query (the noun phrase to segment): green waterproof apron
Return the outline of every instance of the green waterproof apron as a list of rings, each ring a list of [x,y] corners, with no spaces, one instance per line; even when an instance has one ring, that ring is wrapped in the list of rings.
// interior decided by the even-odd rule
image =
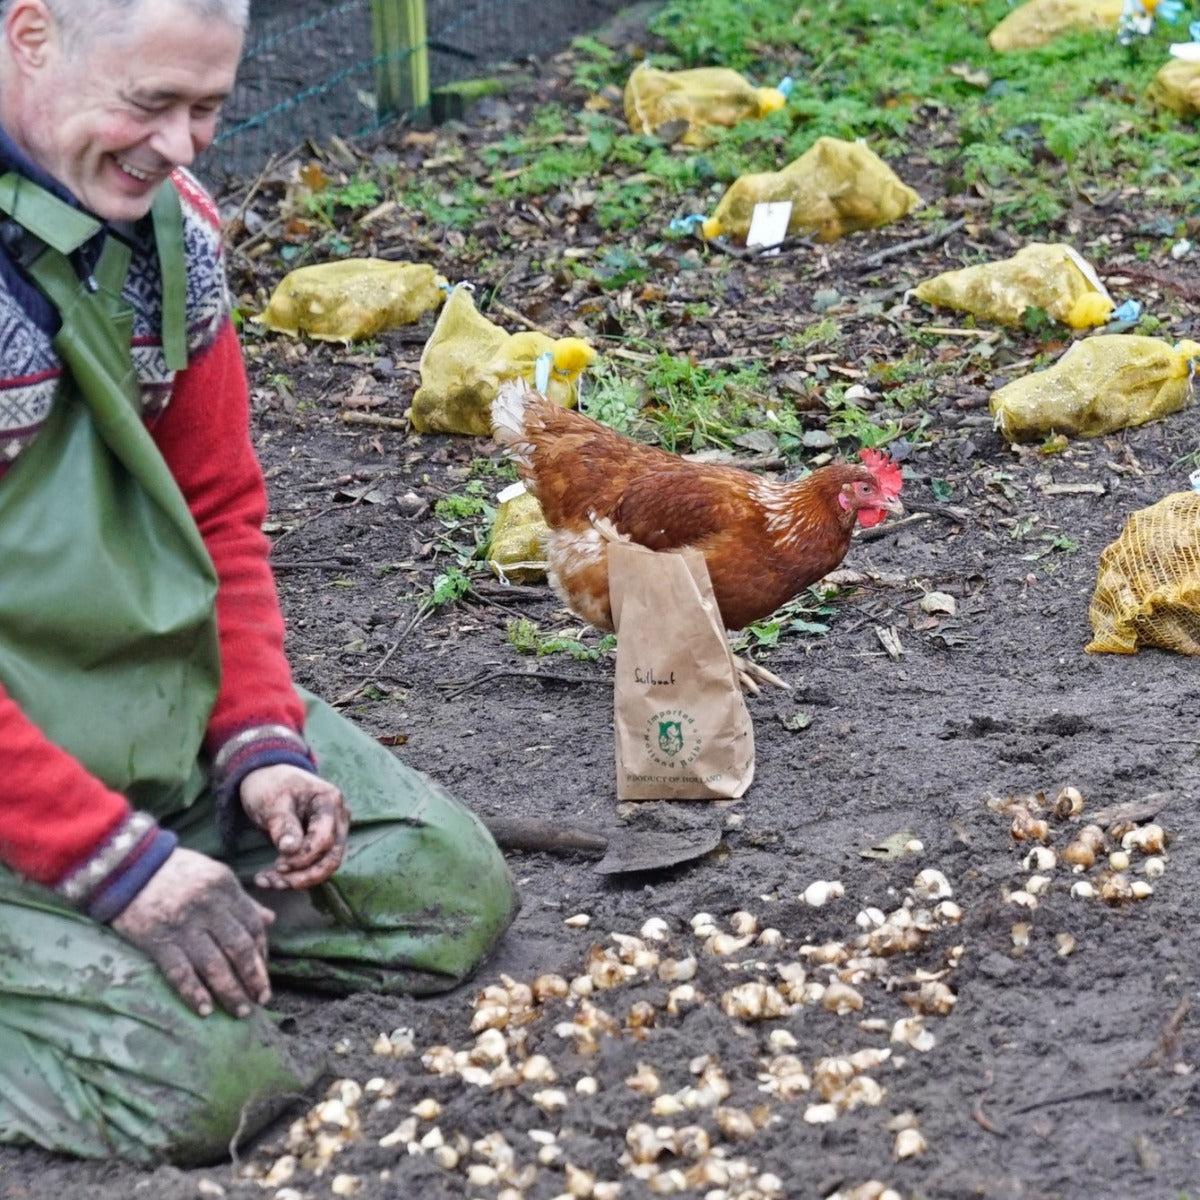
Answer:
[[[130,313],[120,294],[128,252],[110,236],[92,280],[79,282],[66,256],[98,231],[96,223],[32,184],[0,177],[0,206],[44,244],[27,268],[64,318],[55,344],[69,370],[45,426],[0,482],[0,680],[53,742],[69,749],[97,775],[179,834],[182,845],[221,857],[205,774],[196,759],[220,678],[214,611],[216,575],[188,508],[143,424],[129,344]],[[239,1022],[219,1012],[204,1020],[189,1012],[146,956],[48,893],[0,868],[0,1142],[28,1142],[82,1156],[197,1162],[222,1156],[236,1130],[250,1135],[309,1080],[320,1063],[297,1063],[289,1040],[265,1011]],[[474,814],[315,698],[307,695],[306,736],[329,778],[349,799],[353,821],[343,864],[329,881],[308,891],[258,893],[278,914],[269,932],[272,977],[319,989],[430,992],[450,988],[473,970],[512,920],[517,902],[504,859]],[[168,185],[154,202],[155,231],[164,284],[164,350],[173,369],[185,365],[183,252],[178,197]],[[250,830],[228,862],[246,885],[275,853],[261,833]]]
[[[130,250],[111,236],[106,242],[93,279],[81,283],[66,256],[99,231],[100,225],[43,190],[11,175],[0,178],[0,207],[34,236],[29,272],[62,315],[55,344],[67,369],[45,426],[0,482],[0,681],[45,734],[138,806],[162,813],[194,802],[206,784],[196,758],[220,679],[214,611],[216,573],[185,502],[143,424],[130,347],[132,312],[121,297]],[[301,1068],[271,1016],[203,1022],[173,996],[155,967],[115,934],[0,868],[0,1141],[29,1142],[79,1155],[208,1160],[225,1153],[243,1112],[258,1127],[311,1080],[319,1064]],[[164,280],[164,344],[172,368],[185,365],[182,226],[177,194],[166,186],[155,202],[154,217]]]
[[[130,353],[132,311],[120,295],[129,262],[129,248],[110,235],[92,280],[80,281],[66,256],[100,231],[100,224],[24,180],[10,174],[0,180],[0,207],[45,245],[27,269],[61,314],[62,326],[53,342],[67,368],[48,421],[6,474],[0,492],[0,682],[51,741],[73,753],[90,771],[141,808],[163,815],[194,802],[206,784],[197,758],[220,680],[215,615],[216,573],[185,501],[142,421],[139,388]],[[160,189],[153,211],[164,284],[164,345],[175,370],[185,365],[182,295],[184,265],[179,198],[170,186]]]

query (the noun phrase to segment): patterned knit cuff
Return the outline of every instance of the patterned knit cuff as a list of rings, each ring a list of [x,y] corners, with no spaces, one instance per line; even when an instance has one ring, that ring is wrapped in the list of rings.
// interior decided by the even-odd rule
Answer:
[[[103,845],[83,864],[56,885],[55,892],[99,922],[109,922],[126,907],[163,864],[178,844],[177,836],[172,832],[160,829],[150,814],[135,812],[129,815]]]
[[[317,771],[315,760],[302,736],[286,726],[274,724],[249,728],[240,732],[224,744],[213,760],[212,775],[216,822],[223,846],[227,852],[233,849],[240,831],[248,824],[238,799],[238,787],[248,773],[262,767],[289,763],[316,775]]]

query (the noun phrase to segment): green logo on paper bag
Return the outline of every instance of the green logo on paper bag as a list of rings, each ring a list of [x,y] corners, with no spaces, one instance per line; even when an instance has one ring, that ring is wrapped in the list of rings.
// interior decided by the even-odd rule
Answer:
[[[661,711],[653,715],[647,723],[644,737],[647,756],[658,765],[675,768],[686,767],[695,761],[700,751],[700,740],[695,719],[684,710],[672,709]]]
[[[683,747],[683,738],[681,722],[676,721],[660,721],[658,743],[661,750],[670,757],[677,755]]]

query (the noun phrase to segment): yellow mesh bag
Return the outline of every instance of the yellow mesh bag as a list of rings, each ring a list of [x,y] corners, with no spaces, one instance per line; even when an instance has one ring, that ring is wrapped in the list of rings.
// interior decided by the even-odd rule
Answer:
[[[1063,34],[1075,30],[1117,30],[1124,6],[1124,0],[1028,0],[1028,2],[1014,9],[994,27],[988,36],[989,44],[994,51],[1007,51],[1033,48],[1047,44]]]
[[[1027,245],[1010,258],[945,272],[918,284],[912,291],[916,298],[930,304],[970,313],[979,319],[1006,325],[1019,325],[1028,308],[1040,308],[1054,318],[1077,329],[1105,323],[1115,305],[1091,265],[1068,244],[1034,243]]]
[[[553,358],[545,395],[564,407],[573,407],[577,401],[579,378],[596,353],[585,340],[573,337],[554,339],[540,332],[526,331],[510,334],[476,311],[469,289],[460,285],[452,290],[422,351],[419,366],[421,381],[407,414],[415,429],[421,432],[454,433],[489,436],[491,432],[490,405],[502,382],[521,376],[534,386],[538,357],[548,350]]]
[[[444,280],[430,265],[365,258],[350,258],[298,268],[286,275],[275,289],[264,313],[253,319],[275,331],[295,335],[303,332],[317,339],[344,342],[366,339],[386,329],[414,323],[442,302]]]
[[[1094,636],[1086,651],[1134,654],[1140,647],[1152,647],[1187,654],[1200,654],[1200,493],[1182,492],[1169,495],[1156,504],[1129,516],[1119,538],[1102,551],[1096,587],[1088,612]]]
[[[1146,95],[1148,100],[1156,106],[1183,116],[1191,115],[1200,112],[1200,62],[1171,59],[1154,76],[1147,88]]]
[[[1144,423],[1181,409],[1190,398],[1192,361],[1200,352],[1200,343],[1183,342],[1176,348],[1164,340],[1136,335],[1098,335],[1074,343],[1050,368],[1017,379],[992,394],[989,405],[996,427],[1009,442],[1038,439],[1055,433],[1093,437]]]
[[[922,202],[916,191],[904,184],[876,154],[861,143],[822,136],[802,155],[780,171],[746,174],[734,181],[702,228],[705,237],[712,238],[723,234],[744,243],[757,203],[792,202],[787,232],[791,235],[813,233],[821,242],[833,241],[851,232],[877,227],[901,218]]]
[[[681,123],[685,131],[676,139],[687,145],[703,146],[712,140],[706,129],[715,126],[731,127],[746,119],[755,119],[783,107],[787,99],[778,88],[757,88],[737,72],[728,68],[701,68],[671,72],[655,68],[643,63],[632,72],[624,89],[623,100],[625,116],[633,132],[654,134],[663,127]]]
[[[499,503],[493,523],[487,561],[488,565],[500,579],[516,583],[542,582],[546,579],[546,545],[550,532],[538,500],[518,482],[503,490],[498,497]]]

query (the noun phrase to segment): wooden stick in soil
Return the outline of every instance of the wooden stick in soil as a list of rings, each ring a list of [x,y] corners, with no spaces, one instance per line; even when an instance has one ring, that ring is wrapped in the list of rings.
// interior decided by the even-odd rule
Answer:
[[[339,415],[343,423],[371,426],[399,431],[408,431],[410,422],[403,418],[398,418],[353,410],[344,410]]]
[[[542,327],[516,310],[492,298],[488,307],[501,315],[531,331],[543,333],[550,336]]]
[[[899,243],[864,258],[858,268],[864,270],[875,267],[915,250],[927,249],[940,244],[966,225],[966,218],[959,218],[940,230],[925,236]]]

